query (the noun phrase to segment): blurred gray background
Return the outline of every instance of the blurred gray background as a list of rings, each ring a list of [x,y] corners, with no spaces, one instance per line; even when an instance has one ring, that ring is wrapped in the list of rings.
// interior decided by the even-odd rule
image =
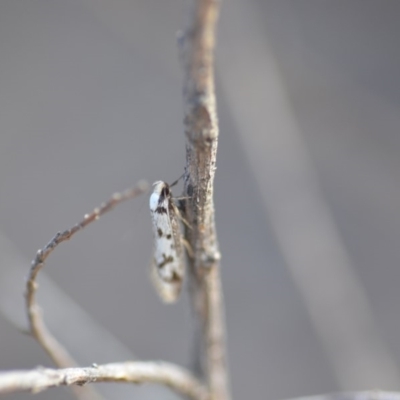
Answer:
[[[235,399],[278,399],[341,390],[376,389],[400,390],[400,265],[400,156],[400,77],[400,3],[395,0],[224,0],[218,38],[216,74],[221,132],[215,197],[226,303],[232,388]],[[25,276],[35,252],[57,232],[72,225],[116,191],[131,186],[140,179],[173,181],[182,174],[185,160],[182,120],[182,75],[175,38],[185,19],[185,2],[174,0],[1,0],[0,9],[0,369],[22,369],[52,364],[36,343],[16,329],[24,323],[22,296]],[[39,291],[47,322],[82,364],[118,361],[137,356],[143,359],[166,359],[190,366],[192,323],[186,295],[176,306],[163,306],[149,283],[147,266],[152,252],[152,234],[146,196],[118,208],[63,245],[50,257]],[[111,399],[173,398],[169,392],[155,387],[101,384],[97,386]],[[43,399],[71,399],[67,389],[54,389],[35,397]],[[19,394],[4,397],[8,399],[28,399],[32,396]]]

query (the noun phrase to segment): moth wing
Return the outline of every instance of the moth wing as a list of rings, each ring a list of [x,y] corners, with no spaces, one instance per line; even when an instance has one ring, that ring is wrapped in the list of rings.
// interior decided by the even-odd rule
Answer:
[[[182,285],[182,279],[176,279],[169,281],[163,279],[160,275],[158,266],[156,261],[153,257],[150,267],[150,272],[151,280],[153,284],[156,291],[162,300],[166,303],[171,303],[175,302],[178,298],[180,294]]]
[[[168,208],[168,203],[165,204],[166,213],[153,213],[153,225],[155,241],[154,256],[151,263],[150,273],[152,281],[156,291],[162,300],[167,303],[171,303],[176,301],[180,294],[184,275],[184,267],[183,252],[181,240],[180,226],[174,206]]]

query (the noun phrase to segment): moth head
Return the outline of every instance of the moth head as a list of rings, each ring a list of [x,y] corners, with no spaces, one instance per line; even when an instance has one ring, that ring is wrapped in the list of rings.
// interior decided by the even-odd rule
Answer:
[[[160,205],[163,205],[164,209],[166,209],[166,204],[162,204],[167,200],[168,201],[171,195],[170,194],[170,190],[169,186],[166,182],[162,181],[158,181],[153,184],[154,189],[150,197],[150,208],[152,211],[156,211]]]
[[[165,197],[163,198],[169,197],[170,193],[170,188],[168,184],[166,182],[162,181],[157,181],[153,183],[154,190],[153,188],[153,193],[161,197]]]

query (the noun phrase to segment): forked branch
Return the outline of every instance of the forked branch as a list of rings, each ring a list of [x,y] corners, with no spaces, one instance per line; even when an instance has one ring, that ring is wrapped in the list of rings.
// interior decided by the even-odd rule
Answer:
[[[188,29],[182,38],[182,50],[185,71],[184,92],[186,148],[187,160],[185,174],[186,217],[191,227],[187,230],[186,235],[194,254],[190,259],[191,286],[194,304],[201,326],[201,334],[204,347],[199,354],[205,352],[207,388],[183,368],[167,363],[143,362],[134,362],[96,366],[88,368],[65,368],[75,364],[73,359],[47,330],[36,302],[37,276],[51,252],[62,242],[69,239],[77,232],[123,201],[134,197],[142,193],[147,189],[147,185],[141,184],[129,191],[115,195],[107,202],[84,217],[82,221],[70,229],[57,234],[43,249],[39,250],[32,264],[26,288],[26,303],[30,332],[39,342],[57,365],[64,368],[59,370],[43,369],[32,371],[17,371],[0,374],[0,393],[19,390],[40,391],[53,386],[83,384],[96,381],[131,382],[137,383],[146,382],[161,383],[192,399],[230,400],[225,345],[225,335],[223,301],[220,278],[220,257],[215,226],[213,194],[213,187],[219,131],[214,86],[214,57],[215,31],[219,7],[219,0],[195,0],[195,5],[192,11]]]
[[[0,393],[23,391],[37,392],[53,387],[64,385],[82,385],[91,382],[127,382],[136,383],[149,382],[165,384],[177,392],[192,399],[199,400],[206,400],[209,392],[199,381],[183,368],[169,363],[159,362],[130,362],[110,364],[85,368],[66,368],[76,365],[75,361],[47,329],[36,301],[37,284],[36,279],[47,258],[55,248],[107,212],[111,210],[124,201],[132,199],[148,190],[148,184],[144,182],[139,182],[136,187],[113,195],[110,200],[104,203],[90,214],[86,214],[82,220],[70,229],[60,232],[42,249],[38,251],[36,256],[32,263],[26,289],[26,303],[30,332],[42,346],[58,367],[65,368],[60,370],[40,368],[33,371],[16,371],[0,374]],[[95,398],[95,392],[83,394],[75,390],[75,394],[80,398]]]

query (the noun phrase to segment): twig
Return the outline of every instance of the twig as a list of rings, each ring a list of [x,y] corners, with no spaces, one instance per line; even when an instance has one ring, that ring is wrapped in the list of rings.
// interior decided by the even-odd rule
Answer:
[[[173,364],[161,362],[126,362],[101,365],[84,368],[74,368],[58,369],[39,368],[35,370],[27,371],[13,371],[0,373],[0,394],[23,391],[27,391],[35,393],[54,387],[77,385],[81,386],[87,383],[96,382],[120,382],[133,383],[137,384],[146,382],[163,384],[169,387],[176,392],[190,399],[197,400],[207,400],[207,390],[197,379],[184,369]]]
[[[219,0],[195,0],[188,29],[182,37],[181,42],[185,76],[184,81],[184,91],[186,150],[185,195],[189,198],[186,203],[186,217],[192,229],[186,229],[186,237],[194,252],[194,258],[190,260],[191,290],[196,311],[201,322],[202,336],[206,354],[206,373],[212,400],[228,400],[230,396],[228,387],[223,300],[220,279],[220,256],[217,239],[214,218],[213,185],[219,132],[214,85],[214,58],[215,32],[219,6]]]
[[[30,333],[36,338],[57,366],[62,367],[68,367],[76,365],[75,361],[71,358],[64,348],[60,345],[47,329],[43,321],[35,296],[38,286],[36,282],[36,278],[40,270],[43,268],[45,261],[52,251],[61,243],[71,238],[77,232],[81,230],[107,212],[125,200],[131,199],[145,192],[149,186],[144,182],[139,182],[135,188],[119,193],[114,194],[111,199],[97,208],[91,213],[85,215],[83,220],[75,225],[70,229],[57,233],[55,237],[42,249],[38,251],[36,256],[32,263],[27,282],[25,298],[30,330]]]
[[[289,400],[400,400],[400,392],[389,392],[377,390],[369,390],[371,391],[355,392],[349,392],[337,393],[325,394],[313,396],[307,396],[299,398],[291,399]]]
[[[29,324],[29,332],[39,343],[44,349],[56,365],[61,368],[76,366],[77,364],[67,351],[55,338],[49,331],[44,323],[40,310],[35,297],[38,286],[36,282],[36,278],[40,270],[43,268],[45,261],[50,254],[60,243],[69,239],[77,232],[96,220],[102,215],[121,203],[126,200],[131,199],[143,193],[147,190],[148,186],[146,182],[139,182],[137,186],[124,192],[114,194],[111,199],[97,208],[91,213],[85,215],[83,220],[66,231],[57,233],[55,237],[42,249],[38,251],[36,256],[32,263],[27,282],[25,297],[27,313]],[[78,396],[80,392],[75,392]]]

